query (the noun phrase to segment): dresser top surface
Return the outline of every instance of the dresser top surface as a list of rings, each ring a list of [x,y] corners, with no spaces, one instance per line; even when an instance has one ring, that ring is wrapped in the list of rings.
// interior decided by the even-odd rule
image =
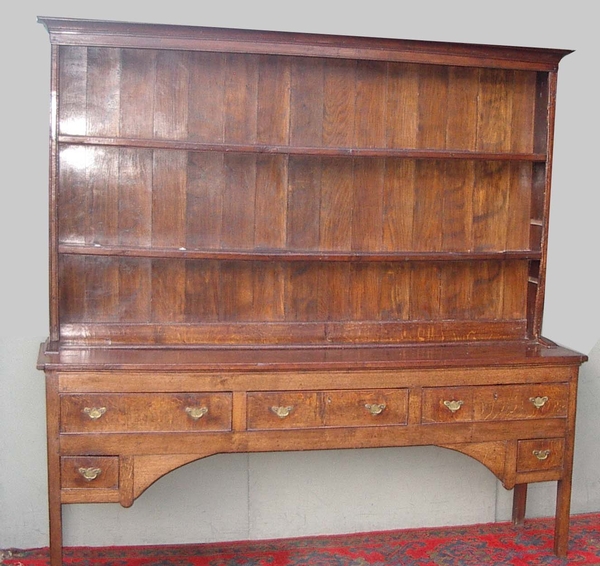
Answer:
[[[279,348],[230,348],[208,347],[180,348],[64,347],[54,352],[48,343],[42,345],[38,362],[39,369],[73,371],[100,370],[224,371],[259,371],[312,370],[409,369],[452,367],[539,365],[577,365],[586,360],[586,356],[547,341],[509,341],[505,342],[484,342],[425,345],[409,345],[389,347],[313,347]]]

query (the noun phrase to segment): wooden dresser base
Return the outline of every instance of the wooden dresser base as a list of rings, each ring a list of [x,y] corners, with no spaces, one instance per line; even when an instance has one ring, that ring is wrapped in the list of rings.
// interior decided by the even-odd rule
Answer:
[[[528,482],[558,481],[555,541],[555,553],[564,557],[567,551],[575,407],[578,367],[565,349],[542,347],[509,353],[498,348],[495,365],[484,365],[471,345],[468,349],[446,347],[446,366],[414,368],[415,360],[409,349],[364,351],[361,365],[342,358],[331,362],[328,371],[314,368],[307,351],[302,362],[294,360],[297,352],[279,350],[272,364],[246,359],[243,352],[229,352],[229,365],[216,372],[210,365],[226,352],[164,352],[162,368],[152,358],[156,352],[80,351],[42,352],[39,365],[46,369],[48,414],[56,417],[48,420],[52,565],[61,564],[61,505],[69,503],[116,502],[127,507],[158,478],[189,462],[218,453],[415,446],[434,445],[461,452],[483,463],[508,489],[514,489],[513,522],[518,525],[524,522]],[[100,370],[112,356],[118,368]],[[180,369],[170,365],[170,356],[178,356]],[[414,348],[415,356],[421,357],[427,352]],[[154,366],[152,372],[144,365],[149,359]],[[431,346],[428,354],[434,358],[438,352]]]

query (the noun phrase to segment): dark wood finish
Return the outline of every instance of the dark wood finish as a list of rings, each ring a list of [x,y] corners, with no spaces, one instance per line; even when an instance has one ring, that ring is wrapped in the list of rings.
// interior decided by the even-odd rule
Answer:
[[[38,365],[47,375],[49,491],[52,566],[61,564],[61,504],[112,501],[127,507],[154,481],[179,466],[216,453],[438,445],[480,460],[509,489],[514,488],[513,522],[524,522],[528,482],[558,481],[554,552],[563,557],[567,550],[578,367],[586,357],[541,338],[557,68],[569,51],[42,18],[52,42],[52,97],[50,139],[50,338],[40,351]]]

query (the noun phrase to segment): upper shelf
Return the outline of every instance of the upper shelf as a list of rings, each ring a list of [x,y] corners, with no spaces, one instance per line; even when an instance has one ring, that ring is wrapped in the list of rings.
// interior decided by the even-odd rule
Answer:
[[[544,153],[530,153],[496,152],[438,149],[395,149],[389,148],[296,146],[267,144],[211,143],[162,139],[128,138],[69,135],[58,135],[58,142],[64,144],[155,149],[171,149],[175,150],[232,153],[295,155],[336,157],[365,157],[423,159],[448,159],[471,160],[543,162],[547,159]]]
[[[529,250],[485,251],[436,251],[426,252],[422,251],[376,252],[351,251],[261,249],[242,249],[234,250],[218,249],[156,248],[146,248],[130,246],[119,246],[68,244],[64,243],[59,245],[59,254],[130,257],[228,260],[249,261],[308,261],[353,262],[452,261],[507,260],[539,260],[542,253]]]

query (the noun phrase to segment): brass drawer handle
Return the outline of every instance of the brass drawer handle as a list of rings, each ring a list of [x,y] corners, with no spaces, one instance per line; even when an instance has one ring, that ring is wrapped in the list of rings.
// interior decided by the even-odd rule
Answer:
[[[79,474],[83,477],[84,480],[90,482],[96,479],[102,472],[101,468],[90,467],[88,468],[82,467],[78,469]]]
[[[545,405],[549,399],[547,396],[542,397],[536,396],[538,397],[530,397],[529,400],[536,408],[537,409],[539,409]]]
[[[270,410],[280,418],[284,418],[288,417],[293,410],[295,408],[292,406],[272,406]]]
[[[537,459],[541,461],[546,460],[549,456],[551,452],[551,451],[547,449],[545,450],[533,450],[533,454]]]
[[[106,407],[86,407],[81,411],[85,414],[92,420],[96,420],[102,417],[106,412]]]
[[[453,413],[457,412],[462,406],[465,402],[462,400],[447,400],[442,403]]]
[[[205,416],[208,412],[208,408],[204,406],[200,407],[186,407],[185,412],[194,420],[198,420]]]
[[[381,404],[365,404],[365,408],[369,411],[370,414],[375,416],[380,414],[384,411],[386,407],[386,406],[385,402]]]

